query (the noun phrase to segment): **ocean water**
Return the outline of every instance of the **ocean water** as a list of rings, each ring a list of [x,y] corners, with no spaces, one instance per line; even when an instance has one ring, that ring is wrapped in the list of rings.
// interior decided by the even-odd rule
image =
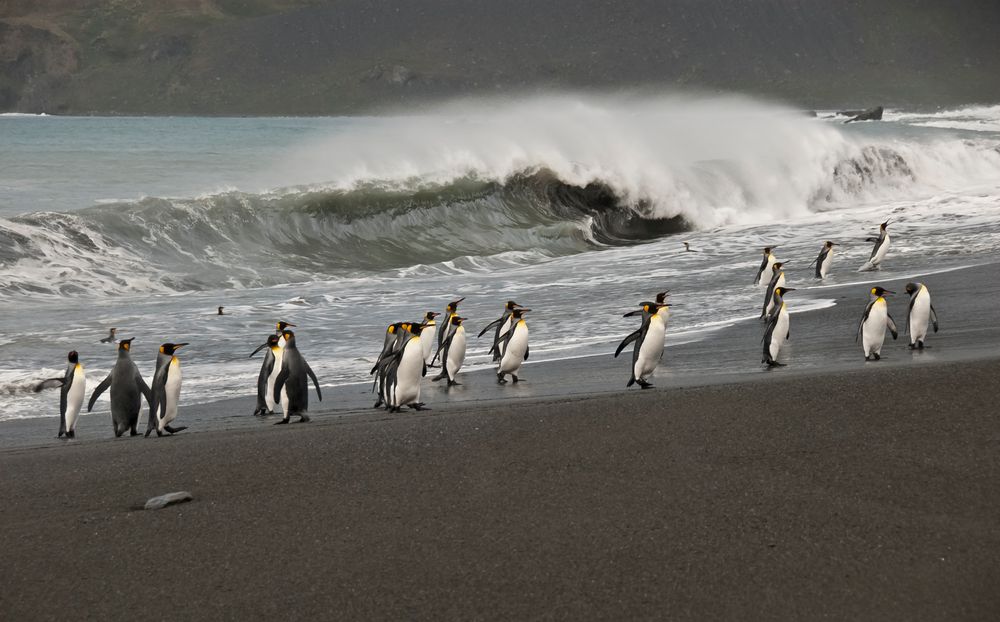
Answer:
[[[834,304],[825,287],[857,282],[861,309],[872,273],[860,273],[879,223],[890,218],[891,249],[878,277],[891,278],[996,261],[1000,258],[1000,105],[941,111],[886,110],[884,121],[848,124],[828,111],[814,118],[779,105],[735,97],[608,97],[563,95],[509,101],[467,100],[399,116],[367,118],[81,118],[0,115],[0,310],[0,419],[58,416],[58,393],[30,391],[38,380],[61,375],[67,351],[78,350],[92,388],[106,375],[115,358],[115,346],[98,343],[112,325],[133,341],[133,359],[150,376],[159,343],[185,341],[183,401],[191,404],[253,393],[260,360],[247,357],[281,319],[296,324],[300,347],[325,386],[365,381],[388,322],[414,318],[465,295],[460,309],[472,333],[496,318],[507,298],[529,307],[533,361],[609,353],[633,325],[620,315],[669,287],[673,307],[667,344],[701,339],[715,329],[759,316],[764,291],[751,285],[764,245],[775,245],[797,295],[788,305],[798,311]],[[809,266],[825,239],[838,242],[831,278],[818,284]],[[487,367],[488,339],[470,341],[468,367]]]

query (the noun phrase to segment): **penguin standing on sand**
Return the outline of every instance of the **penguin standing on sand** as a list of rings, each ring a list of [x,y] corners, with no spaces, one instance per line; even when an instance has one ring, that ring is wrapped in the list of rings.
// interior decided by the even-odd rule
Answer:
[[[628,317],[642,313],[642,323],[639,329],[624,338],[616,350],[614,357],[618,356],[628,344],[634,342],[631,375],[626,388],[638,383],[643,390],[654,386],[646,380],[655,370],[662,358],[665,335],[665,322],[659,312],[665,304],[656,302],[642,302],[640,310],[627,313],[623,317]]]
[[[815,278],[820,279],[825,279],[832,264],[834,243],[830,241],[826,241],[814,263],[815,263]]]
[[[501,336],[496,348],[503,348],[503,354],[499,360],[497,375],[499,384],[506,384],[505,374],[511,374],[514,383],[519,382],[518,372],[524,361],[529,358],[529,333],[527,324],[522,316],[531,309],[517,308],[512,311],[511,318],[511,326],[505,334]]]
[[[278,343],[279,349],[272,351],[275,357],[274,368],[275,379],[280,371],[282,363],[282,359],[287,340],[283,333],[290,327],[295,327],[295,325],[284,321],[277,321],[275,334],[278,338]],[[275,405],[280,406],[282,410],[282,414],[284,414],[287,401],[287,396],[283,391],[278,398],[272,395]]]
[[[457,308],[460,302],[464,301],[465,296],[448,304],[445,312],[441,330],[437,332],[438,349],[429,365],[432,365],[438,359],[442,352],[442,347],[444,342],[450,334],[453,329],[451,322],[451,318],[457,314]]]
[[[460,385],[455,379],[464,362],[467,344],[466,332],[462,322],[465,318],[454,316],[451,321],[455,327],[443,345],[444,349],[442,357],[442,372],[431,380],[436,381],[447,378],[449,386]]]
[[[504,306],[504,310],[500,318],[492,322],[482,329],[478,336],[481,337],[491,328],[495,328],[495,333],[491,349],[493,356],[493,361],[498,361],[503,355],[502,346],[499,346],[500,336],[508,332],[511,324],[511,315],[514,309],[520,308],[522,306],[512,300],[508,300]]]
[[[880,230],[878,238],[872,237],[866,238],[866,241],[876,242],[874,246],[869,259],[858,271],[874,270],[879,269],[881,264],[885,257],[889,248],[890,237],[887,231],[888,220],[880,224]]]
[[[163,343],[160,348],[157,357],[151,392],[152,398],[147,427],[145,434],[147,438],[154,429],[159,437],[165,432],[171,435],[186,429],[186,426],[173,427],[169,425],[177,416],[182,377],[180,361],[175,355],[176,351],[188,343]]]
[[[406,322],[398,322],[387,326],[383,347],[370,373],[375,376],[373,383],[372,391],[377,392],[378,396],[373,408],[378,408],[384,404],[388,404],[387,394],[387,384],[390,374],[394,374],[394,365],[399,362],[393,355],[399,352],[411,335],[410,330],[411,324]]]
[[[773,295],[776,288],[785,286],[785,274],[783,268],[785,262],[776,262],[772,267],[772,275],[768,287],[760,318],[765,320],[771,312],[774,304],[774,300]]]
[[[938,332],[938,321],[936,312],[933,307],[928,289],[924,284],[912,282],[906,284],[905,289],[910,296],[907,324],[907,332],[910,338],[910,349],[924,349],[924,341],[927,335],[928,323],[932,324],[934,333]]]
[[[299,422],[308,422],[308,379],[312,379],[319,400],[322,400],[320,387],[315,374],[297,348],[295,336],[292,331],[285,329],[282,333],[285,343],[282,356],[281,369],[276,379],[273,394],[275,401],[279,401],[284,394],[286,401],[283,405],[283,419],[275,424],[288,424],[291,416],[299,416]]]
[[[137,427],[142,397],[146,398],[147,404],[152,405],[152,396],[150,390],[130,356],[130,346],[133,338],[119,341],[118,355],[115,365],[107,377],[94,390],[88,404],[88,412],[92,411],[94,405],[99,396],[110,387],[111,411],[115,436],[119,437],[128,429],[131,436],[138,436]]]
[[[763,346],[763,353],[762,364],[766,364],[770,367],[785,366],[776,360],[785,341],[790,338],[789,321],[789,314],[783,298],[786,293],[796,290],[792,288],[776,287],[774,293],[774,305],[771,313],[767,318],[767,326],[762,340]]]
[[[422,333],[424,325],[414,323],[409,326],[409,335],[399,350],[392,356],[393,360],[389,365],[386,383],[387,405],[389,412],[400,412],[404,406],[417,410],[429,410],[420,399],[422,378],[426,375],[427,366],[423,358]]]
[[[257,401],[254,416],[265,416],[274,414],[274,408],[276,404],[273,398],[274,383],[280,370],[276,362],[281,349],[279,345],[279,337],[273,334],[268,336],[267,341],[255,349],[249,357],[253,357],[258,351],[267,348],[257,382]]]
[[[36,393],[43,389],[57,386],[61,387],[60,396],[60,424],[57,437],[75,438],[75,427],[85,395],[86,385],[86,378],[83,367],[79,362],[77,351],[70,351],[68,355],[68,364],[65,374],[62,378],[55,378],[46,380],[40,383],[34,388]]]
[[[429,365],[434,361],[433,350],[434,342],[437,332],[437,326],[435,318],[442,314],[432,311],[428,311],[425,315],[423,324],[424,324],[421,334],[421,341],[425,363]]]
[[[878,286],[870,288],[870,300],[863,315],[857,332],[856,339],[861,338],[866,362],[872,359],[880,361],[880,352],[884,342],[886,328],[891,332],[893,339],[898,337],[897,329],[894,321],[888,311],[885,295],[895,293]]]
[[[763,250],[763,258],[761,264],[755,277],[753,283],[755,286],[761,284],[762,277],[766,274],[771,274],[767,271],[770,270],[776,261],[776,258],[772,251],[773,247],[765,247]]]

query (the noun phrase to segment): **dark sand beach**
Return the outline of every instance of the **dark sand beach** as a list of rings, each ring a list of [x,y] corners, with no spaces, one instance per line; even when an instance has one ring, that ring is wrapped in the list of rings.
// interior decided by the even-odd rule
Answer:
[[[881,363],[864,364],[852,332],[864,306],[864,290],[834,288],[802,292],[803,297],[835,299],[835,307],[793,315],[790,367],[768,373],[758,368],[760,324],[739,322],[705,341],[668,347],[656,391],[623,391],[627,362],[606,357],[530,365],[518,387],[497,387],[488,373],[469,374],[447,400],[439,387],[427,390],[432,412],[391,415],[369,409],[367,386],[331,389],[309,425],[274,426],[250,417],[251,398],[187,408],[180,417],[192,430],[164,439],[111,439],[106,417],[84,416],[75,443],[54,442],[51,418],[3,424],[6,448],[0,451],[1,619],[135,618],[594,619],[676,618],[995,619],[1000,605],[1000,429],[996,266],[922,276],[931,289],[943,325],[926,352],[912,355],[901,342],[888,342]],[[149,496],[188,489],[195,501],[153,512],[136,510]],[[902,324],[905,295],[889,304]]]

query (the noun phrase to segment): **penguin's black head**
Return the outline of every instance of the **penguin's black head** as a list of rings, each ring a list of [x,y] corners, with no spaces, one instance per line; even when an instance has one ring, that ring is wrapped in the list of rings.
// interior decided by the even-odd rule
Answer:
[[[134,338],[127,339],[123,339],[119,341],[119,351],[129,351],[132,342]]]
[[[465,296],[459,299],[451,302],[447,305],[447,311],[450,313],[454,313],[457,309],[458,304],[465,300]]]
[[[772,250],[772,247],[765,247],[763,250],[763,254],[766,256],[771,254]]]
[[[76,351],[70,351],[68,354],[68,362],[73,364],[77,364],[78,362],[78,352]]]
[[[785,262],[775,262],[772,267],[772,271],[776,272],[783,268]]]
[[[418,323],[415,322],[407,325],[409,331],[412,335],[419,336],[424,328],[426,327],[426,324]]]
[[[837,244],[831,241],[826,241],[826,246],[828,249]]]
[[[881,230],[885,230],[890,222],[889,220],[885,221],[886,222],[881,223],[880,228]]]
[[[664,290],[664,291],[656,294],[656,303],[661,304],[665,303],[666,296],[669,294],[669,290]]]
[[[908,294],[913,295],[919,288],[919,284],[912,282],[910,282],[905,285],[905,290]]]
[[[294,327],[297,325],[282,321],[276,322],[276,333],[282,333],[286,328],[290,327]]]
[[[286,348],[290,346],[294,346],[295,342],[295,334],[291,330],[285,329],[282,332],[282,336],[286,339]]]
[[[425,321],[429,321],[432,320],[442,314],[432,311],[428,311],[425,315]]]
[[[870,289],[871,294],[877,297],[881,297],[887,294],[894,294],[894,292],[887,290],[880,286],[875,286]]]
[[[460,326],[465,318],[455,315],[451,317],[451,324],[455,326]]]
[[[531,309],[523,308],[517,308],[512,311],[512,315],[514,319],[521,319],[525,313],[531,311]]]
[[[520,307],[521,305],[512,300],[508,300],[505,305],[505,309],[509,311],[513,311],[516,308]]]
[[[180,348],[189,344],[185,342],[176,344],[172,343],[165,343],[160,346],[160,353],[167,355],[172,355]]]

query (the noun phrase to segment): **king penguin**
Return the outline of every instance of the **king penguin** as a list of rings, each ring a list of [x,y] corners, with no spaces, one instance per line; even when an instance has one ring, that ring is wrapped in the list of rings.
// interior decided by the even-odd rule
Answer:
[[[866,362],[872,359],[880,361],[880,353],[885,337],[885,330],[889,329],[894,340],[898,337],[897,329],[894,321],[888,311],[885,295],[895,293],[878,286],[870,288],[870,300],[863,315],[857,332],[856,339],[861,338]]]
[[[421,341],[424,360],[427,365],[431,365],[434,359],[434,342],[437,331],[437,326],[435,318],[441,314],[433,311],[429,311],[425,314],[421,336]]]
[[[61,387],[60,396],[60,424],[57,437],[75,438],[75,427],[85,395],[86,385],[86,378],[83,367],[79,362],[78,353],[72,350],[68,355],[68,364],[64,377],[45,380],[37,385],[34,389],[37,393],[43,389],[57,386]]]
[[[508,300],[504,306],[504,310],[500,318],[492,322],[482,329],[478,336],[481,337],[492,328],[495,328],[495,332],[493,342],[491,346],[492,358],[494,362],[499,360],[503,356],[502,346],[499,345],[500,340],[500,336],[508,332],[511,322],[511,315],[514,309],[521,308],[521,305],[512,300]]]
[[[137,428],[142,396],[146,398],[147,404],[152,405],[152,398],[150,390],[130,356],[130,346],[133,338],[119,341],[117,361],[109,374],[94,390],[88,404],[88,412],[92,411],[94,404],[100,395],[110,387],[111,411],[115,436],[119,437],[128,429],[132,437],[138,435]]]
[[[503,348],[503,354],[500,358],[497,373],[499,384],[506,384],[505,374],[510,374],[514,383],[519,382],[518,372],[524,361],[529,359],[529,333],[527,324],[522,316],[531,309],[519,308],[513,310],[511,316],[511,326],[505,334],[501,336],[498,346]]]
[[[831,266],[834,253],[833,250],[834,242],[830,241],[826,241],[824,245],[821,249],[817,258],[815,261],[815,278],[820,279],[825,279]]]
[[[767,324],[762,341],[763,345],[763,355],[762,364],[766,364],[770,367],[785,366],[778,362],[777,358],[785,341],[790,338],[789,321],[789,314],[783,298],[785,294],[796,290],[792,288],[776,287],[774,293],[774,303],[771,314],[767,318]]]
[[[928,324],[932,323],[934,333],[938,332],[938,321],[936,312],[931,302],[929,291],[924,284],[911,282],[906,284],[905,289],[910,296],[907,324],[907,332],[910,338],[910,349],[924,349],[924,341],[927,334]]]
[[[268,336],[267,341],[255,349],[249,357],[253,357],[258,351],[267,348],[257,381],[257,401],[254,416],[265,416],[274,414],[274,408],[276,404],[273,398],[273,389],[280,367],[276,365],[277,357],[280,350],[278,335],[273,334]]]
[[[315,374],[297,348],[295,336],[292,331],[285,329],[282,333],[285,343],[284,351],[282,357],[282,366],[275,382],[273,397],[276,401],[280,401],[283,391],[287,401],[284,406],[283,419],[275,424],[287,424],[291,416],[299,416],[299,422],[308,422],[308,379],[312,379],[319,400],[322,401],[321,390]]]
[[[763,250],[763,259],[753,282],[754,285],[760,285],[763,276],[771,273],[768,272],[777,260],[772,251],[773,247],[765,247]]]
[[[274,368],[274,377],[276,378],[281,369],[283,353],[287,342],[284,332],[287,328],[295,327],[295,325],[284,321],[277,321],[276,326],[275,335],[278,336],[278,349],[272,351],[275,357]],[[287,395],[283,392],[276,399],[273,395],[274,405],[280,406],[283,415],[287,401]],[[273,404],[271,409],[274,410]]]
[[[372,391],[377,392],[378,396],[373,408],[378,408],[384,404],[388,404],[387,393],[387,381],[397,362],[393,355],[400,350],[411,335],[410,330],[411,323],[406,322],[396,322],[388,326],[385,334],[383,347],[370,373],[375,376],[373,383]]]
[[[869,259],[858,271],[875,270],[879,268],[886,255],[889,248],[890,238],[887,229],[889,222],[888,220],[880,224],[879,236],[877,238],[873,237],[866,238],[866,241],[875,242]]]
[[[642,302],[640,310],[627,313],[622,317],[628,317],[642,313],[642,323],[640,328],[624,338],[616,350],[614,357],[618,356],[628,344],[634,342],[631,375],[626,388],[638,383],[643,390],[654,387],[647,379],[655,370],[662,357],[665,335],[665,322],[659,312],[665,304],[654,302]]]
[[[431,366],[437,360],[442,353],[442,348],[443,344],[453,329],[451,322],[451,318],[457,314],[457,308],[460,302],[464,301],[465,297],[463,297],[451,302],[447,305],[442,326],[442,330],[436,332],[437,336],[438,348],[430,364]]]
[[[431,380],[436,381],[447,378],[449,387],[460,384],[455,379],[464,362],[465,358],[467,345],[466,332],[462,323],[465,318],[458,316],[454,316],[451,323],[456,327],[451,332],[451,336],[446,339],[442,356],[442,372]]]
[[[423,358],[422,331],[425,325],[414,323],[409,326],[410,336],[406,339],[402,346],[393,356],[393,360],[389,367],[389,373],[386,381],[387,405],[390,412],[400,412],[404,406],[417,410],[429,410],[420,399],[422,378],[426,375],[427,366]]]
[[[160,348],[157,357],[151,391],[152,398],[147,427],[145,434],[147,438],[154,429],[159,437],[165,432],[171,435],[186,429],[186,426],[173,427],[169,424],[177,417],[182,378],[180,361],[175,355],[176,351],[188,343],[163,343]]]
[[[772,267],[772,275],[767,290],[760,318],[765,320],[770,313],[774,304],[774,300],[773,295],[776,288],[785,286],[785,274],[783,268],[785,262],[776,262]]]

